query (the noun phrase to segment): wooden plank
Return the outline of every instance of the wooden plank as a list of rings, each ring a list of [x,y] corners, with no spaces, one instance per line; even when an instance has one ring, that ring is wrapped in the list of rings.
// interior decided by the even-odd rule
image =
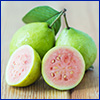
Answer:
[[[35,98],[40,99],[38,98],[51,99],[56,98],[63,99],[67,99],[71,97],[71,98],[76,99],[81,98],[79,99],[95,98],[99,98],[99,52],[98,53],[97,59],[96,60],[94,64],[95,69],[94,70],[94,71],[87,71],[82,81],[77,87],[72,90],[71,89],[71,94],[70,96],[70,91],[59,91],[54,89],[50,87],[43,81],[42,77],[35,83],[28,87],[24,88],[16,88],[8,86],[5,81],[5,70],[9,57],[9,46],[11,39],[13,35],[20,27],[24,25],[24,24],[21,20],[21,19],[30,9],[40,5],[48,5],[58,10],[62,10],[64,8],[63,7],[68,9],[67,14],[69,25],[75,28],[83,31],[89,34],[94,40],[99,51],[99,1],[86,1],[82,2],[76,1],[62,1],[38,1],[39,2],[33,1],[2,1],[1,10],[1,54],[1,98],[4,99],[8,98],[11,99],[34,99]],[[63,16],[62,18],[62,26],[59,32],[60,33],[65,26]],[[59,35],[58,33],[57,37]]]

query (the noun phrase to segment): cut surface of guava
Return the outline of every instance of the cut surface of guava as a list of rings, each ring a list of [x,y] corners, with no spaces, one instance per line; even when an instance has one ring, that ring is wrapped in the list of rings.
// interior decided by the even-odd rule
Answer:
[[[39,56],[35,50],[32,50],[34,49],[30,46],[28,45],[24,45],[22,46],[15,51],[10,58],[8,64],[7,63],[6,74],[6,80],[9,85],[16,86],[26,86],[31,84],[36,80],[39,78],[40,74],[40,63],[41,61]]]
[[[82,79],[84,75],[85,69],[85,63],[83,58],[81,54],[75,49],[71,47],[63,46],[57,46],[59,47],[55,47],[47,52],[43,59],[42,64],[42,75],[47,84],[50,85],[50,86],[60,90],[68,90],[73,88],[79,84]]]

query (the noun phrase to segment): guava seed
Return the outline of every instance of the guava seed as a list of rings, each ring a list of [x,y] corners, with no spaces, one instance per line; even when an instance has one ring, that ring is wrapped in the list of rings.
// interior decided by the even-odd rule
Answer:
[[[60,57],[56,57],[57,60],[60,60]]]
[[[72,69],[72,67],[68,67],[68,69]]]
[[[55,63],[55,60],[53,58],[52,63]]]
[[[54,73],[58,74],[58,70],[57,72]]]
[[[51,76],[54,77],[56,75],[53,73],[51,73]]]
[[[56,67],[55,65],[54,69],[58,69],[57,65]]]
[[[70,74],[73,74],[73,71],[71,71]]]

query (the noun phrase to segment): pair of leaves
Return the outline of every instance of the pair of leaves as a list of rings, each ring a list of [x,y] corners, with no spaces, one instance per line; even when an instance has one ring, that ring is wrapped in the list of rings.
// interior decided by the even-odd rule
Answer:
[[[59,17],[60,12],[59,12],[48,6],[41,6],[34,8],[31,10],[22,18],[23,22],[27,24],[27,23],[38,22],[46,22],[50,25],[57,17],[58,15]],[[59,30],[61,25],[61,19],[59,18],[54,24],[52,27],[53,27],[55,31],[55,35]]]

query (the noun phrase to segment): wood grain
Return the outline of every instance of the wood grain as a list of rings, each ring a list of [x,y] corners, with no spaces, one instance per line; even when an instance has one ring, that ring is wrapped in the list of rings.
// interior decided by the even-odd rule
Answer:
[[[80,1],[55,1],[31,1],[2,1],[1,4],[1,98],[4,99],[71,99],[69,98],[76,99],[95,99],[99,98],[99,2],[97,1]],[[24,24],[21,20],[22,17],[31,9],[40,5],[48,5],[60,11],[61,10],[64,8],[68,9],[67,14],[69,25],[75,28],[85,32],[89,34],[92,37],[96,44],[98,51],[97,58],[94,64],[92,65],[95,67],[93,71],[87,71],[83,79],[79,85],[75,88],[70,91],[59,91],[52,88],[47,85],[44,81],[42,77],[36,82],[33,84],[27,87],[23,88],[17,88],[8,86],[5,81],[5,70],[7,63],[9,59],[9,46],[11,39],[13,35],[20,27],[24,25]],[[57,36],[59,35],[62,30],[65,26],[64,20],[62,16],[62,26]]]

